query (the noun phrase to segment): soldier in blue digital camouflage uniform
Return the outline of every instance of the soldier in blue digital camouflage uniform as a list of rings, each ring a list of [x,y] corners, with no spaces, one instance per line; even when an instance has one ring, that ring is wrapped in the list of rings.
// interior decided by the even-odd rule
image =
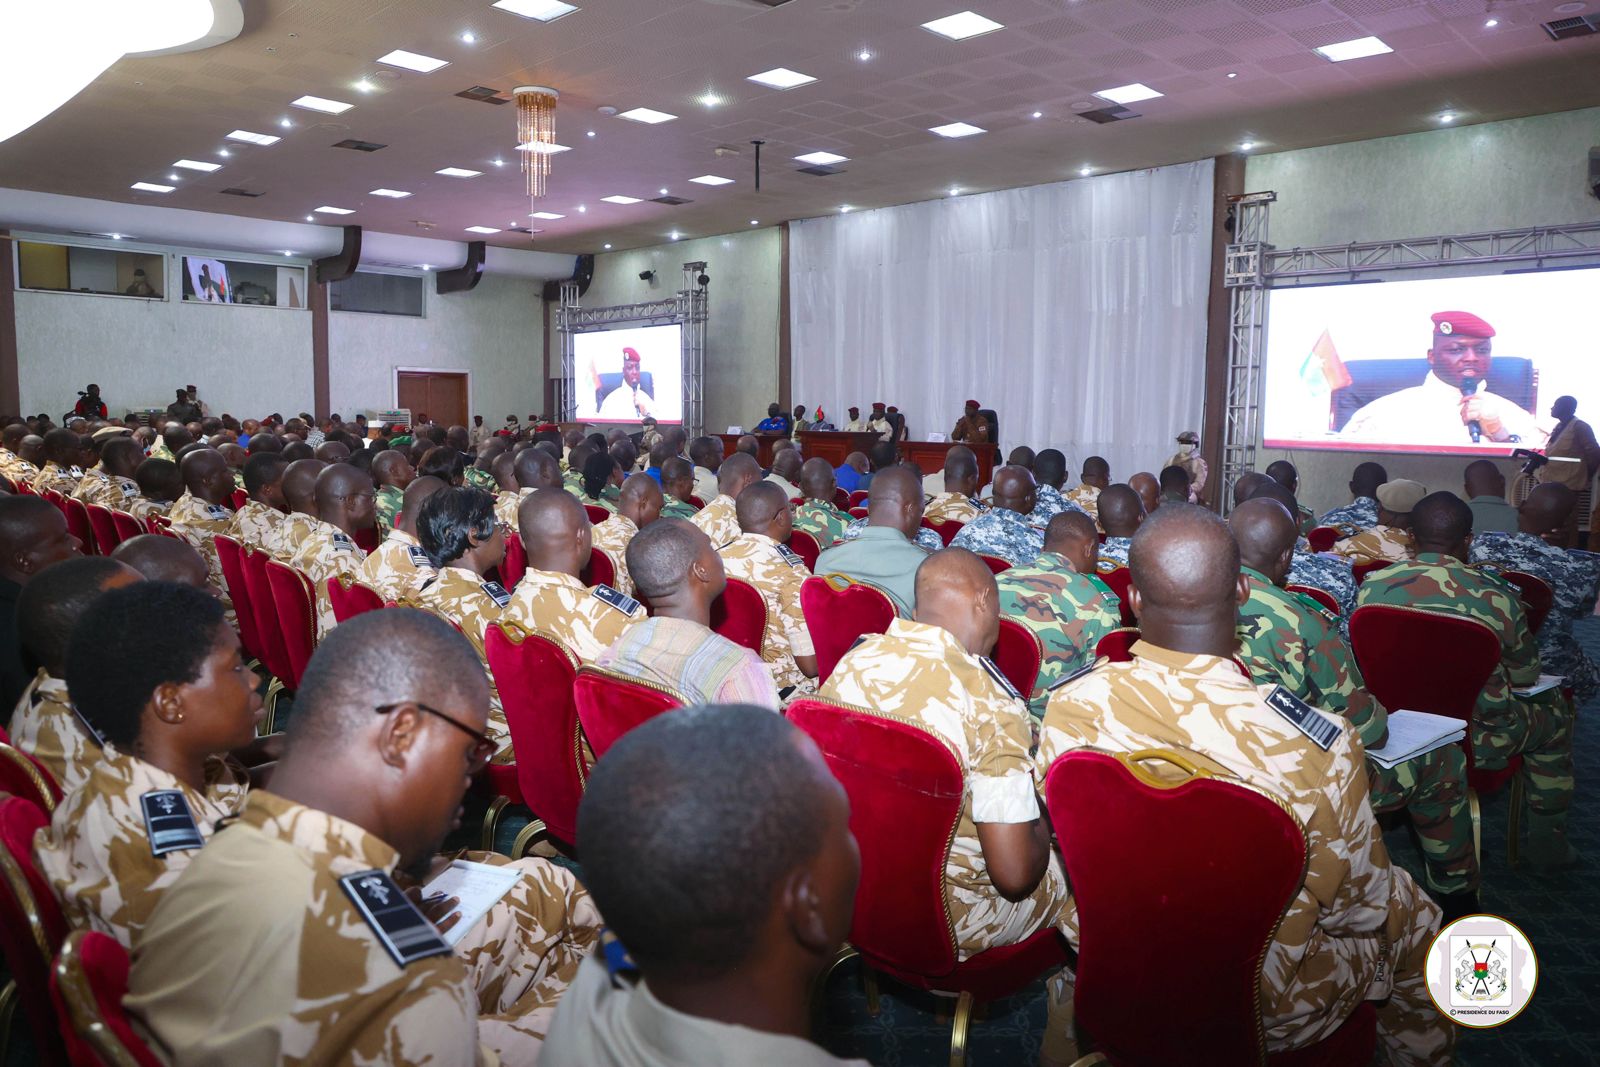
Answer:
[[[1032,563],[1044,547],[1044,529],[1032,524],[1028,516],[1033,512],[1036,502],[1035,482],[1032,473],[1021,467],[1007,466],[996,470],[993,480],[994,506],[964,526],[951,543],[952,547],[964,548],[976,553],[1000,558],[1015,566]]]

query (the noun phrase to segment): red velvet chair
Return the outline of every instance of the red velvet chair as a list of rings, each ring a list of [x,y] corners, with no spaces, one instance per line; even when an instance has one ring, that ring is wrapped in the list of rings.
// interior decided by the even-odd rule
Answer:
[[[953,520],[938,522],[924,518],[921,522],[922,527],[933,531],[940,539],[944,546],[948,547],[954,538],[966,524]]]
[[[583,665],[578,669],[574,681],[574,699],[579,722],[597,761],[626,732],[661,713],[687,704],[688,700],[668,687],[591,665]]]
[[[578,658],[555,638],[505,621],[488,626],[485,639],[486,657],[500,695],[517,760],[515,765],[521,799],[538,818],[520,833],[511,854],[520,857],[527,843],[544,830],[568,851],[576,841],[576,818],[587,775],[583,738],[579,726],[574,688]]]
[[[246,504],[249,499],[248,492],[242,488],[237,488],[233,490],[230,499],[230,507],[236,512]]]
[[[58,491],[53,489],[47,489],[41,494],[44,499],[48,501],[65,515],[66,511],[66,497]]]
[[[130,960],[127,952],[114,937],[95,931],[81,930],[69,934],[56,959],[50,977],[50,995],[60,1019],[69,1061],[75,1067],[161,1067],[161,1061],[133,1029],[122,1003],[126,994]]]
[[[1530,573],[1513,570],[1504,570],[1500,576],[1518,587],[1530,631],[1536,634],[1544,624],[1553,606],[1553,589],[1545,580]]]
[[[26,495],[33,496],[38,495],[27,481],[23,480],[19,480],[13,483],[15,491],[19,495]]]
[[[102,505],[90,504],[85,508],[98,552],[103,555],[109,555],[121,541],[111,509]]]
[[[855,582],[841,575],[808,577],[802,584],[800,597],[802,612],[812,639],[818,666],[818,683],[824,682],[853,643],[864,634],[884,633],[897,614],[893,601],[885,592],[867,583]]]
[[[331,607],[337,621],[341,623],[362,613],[384,608],[383,596],[370,586],[346,576],[341,575],[327,579],[325,583]]]
[[[946,908],[945,875],[951,841],[962,813],[965,793],[964,771],[949,743],[916,723],[805,697],[790,704],[785,714],[815,741],[850,799],[850,826],[860,850],[861,868],[849,941],[867,965],[917,989],[957,995],[950,1062],[961,1063],[974,1005],[1013,994],[1067,959],[1065,942],[1054,928],[1045,929],[1017,944],[989,949],[958,963],[953,927]]]
[[[1245,784],[1201,770],[1177,751],[1149,750],[1131,755],[1079,750],[1058,757],[1046,775],[1047,804],[1077,908],[1080,932],[1074,999],[1076,1020],[1107,1062],[1124,1067],[1165,1067],[1176,1063],[1265,1064],[1271,1067],[1348,1067],[1370,1063],[1376,1050],[1376,1014],[1366,1002],[1331,1036],[1314,1046],[1275,1056],[1266,1053],[1260,1006],[1260,969],[1284,911],[1303,885],[1307,851],[1304,829],[1281,801]],[[1157,776],[1144,766],[1158,761],[1178,770],[1182,777]],[[1152,965],[1165,957],[1172,966]]]
[[[1096,568],[1097,575],[1118,596],[1121,622],[1124,627],[1137,627],[1138,621],[1132,610],[1129,593],[1131,586],[1131,575],[1127,567],[1113,560],[1102,558],[1097,561]]]
[[[1299,584],[1287,584],[1285,588],[1290,592],[1301,594],[1314,600],[1322,606],[1336,615],[1342,614],[1338,601],[1332,594],[1318,587]]]
[[[599,548],[592,548],[589,564],[580,573],[580,579],[586,586],[605,585],[614,585],[616,581],[616,565],[608,554]]]
[[[686,501],[697,510],[703,510],[705,506],[704,500],[695,495],[691,494]]]
[[[1391,561],[1383,560],[1372,560],[1367,562],[1353,564],[1352,571],[1354,578],[1358,585],[1365,581],[1368,575],[1392,565]]]
[[[993,574],[998,575],[1011,568],[1012,564],[1008,561],[995,556],[979,553],[979,557],[989,568]]]
[[[848,493],[848,504],[851,509],[862,506],[869,498],[869,490],[858,489]]]
[[[268,554],[247,546],[242,549],[241,558],[245,587],[248,591],[247,604],[254,618],[261,662],[280,684],[287,685],[291,675],[291,669],[266,568],[271,558]]]
[[[64,497],[61,505],[68,524],[69,532],[81,542],[84,555],[109,555],[109,549],[101,550],[97,545],[87,507],[84,502],[75,498]]]
[[[62,790],[49,771],[29,754],[14,746],[4,731],[0,729],[0,794],[9,794],[32,802],[47,814],[52,813],[62,797]]]
[[[605,508],[598,505],[585,503],[584,506],[586,513],[592,525],[597,525],[605,521],[611,517],[612,512]]]
[[[129,513],[113,510],[111,514],[117,537],[118,543],[146,533],[150,532],[146,525]]]
[[[283,639],[284,665],[289,673],[281,678],[291,690],[297,690],[316,643],[317,610],[313,588],[308,578],[299,571],[275,560],[269,559],[265,563],[266,576],[278,627]]]
[[[1095,650],[1096,659],[1105,658],[1113,662],[1127,662],[1132,661],[1131,646],[1140,639],[1140,630],[1135,627],[1123,627],[1107,633],[1098,640]]]
[[[840,488],[836,487],[835,493],[833,499],[834,506],[841,511],[847,511],[852,505],[851,498],[851,494]]]
[[[999,633],[993,654],[994,664],[1019,692],[1025,701],[1032,698],[1042,664],[1044,652],[1039,638],[1025,626],[1014,619],[1002,617],[999,622]]]
[[[760,654],[769,624],[766,604],[761,594],[748,583],[736,578],[728,577],[724,591],[711,605],[711,629],[730,640]]]
[[[34,862],[32,849],[35,833],[49,822],[45,812],[31,801],[15,796],[0,796],[0,917],[0,948],[15,991],[15,999],[32,1030],[38,1063],[51,1067],[64,1067],[68,1062],[49,992],[49,976],[55,953],[67,933],[67,923],[48,882]]]
[[[804,560],[808,569],[814,570],[822,548],[815,537],[808,532],[796,529],[792,531],[788,544],[790,548]]]
[[[525,549],[519,536],[513,532],[505,537],[506,553],[500,566],[501,583],[508,591],[514,589],[527,569],[527,558]]]
[[[1331,526],[1316,526],[1306,534],[1312,552],[1326,552],[1331,550],[1336,542],[1342,539],[1344,535],[1339,528]]]
[[[1409,709],[1457,718],[1467,724],[1468,737],[1463,743],[1468,768],[1469,800],[1476,848],[1481,840],[1480,794],[1496,792],[1509,778],[1511,789],[1508,829],[1508,861],[1516,866],[1523,793],[1520,755],[1513,757],[1505,769],[1477,770],[1471,739],[1471,723],[1481,691],[1500,666],[1500,641],[1488,625],[1465,616],[1450,616],[1422,609],[1385,605],[1367,605],[1357,608],[1350,618],[1350,641],[1368,690],[1388,709]]]
[[[214,540],[224,584],[234,607],[241,643],[247,656],[266,664],[255,610],[244,574],[243,546],[231,536],[217,534]]]
[[[357,529],[352,538],[356,545],[365,553],[369,553],[377,549],[381,543],[382,539],[377,526]]]
[[[853,506],[848,510],[848,514],[854,519],[864,519],[868,517],[868,509],[863,506]]]

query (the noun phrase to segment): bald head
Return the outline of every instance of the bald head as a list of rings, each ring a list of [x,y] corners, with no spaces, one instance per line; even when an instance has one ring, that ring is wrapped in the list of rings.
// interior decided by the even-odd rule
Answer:
[[[736,514],[741,530],[746,533],[755,533],[771,536],[771,529],[780,512],[788,513],[788,497],[778,485],[765,481],[760,481],[750,485],[739,494],[736,503]]]
[[[971,449],[963,445],[956,445],[949,449],[946,455],[943,484],[946,492],[971,495],[979,489],[977,458]]]
[[[1101,456],[1089,456],[1084,461],[1081,472],[1081,478],[1084,484],[1104,488],[1109,484],[1110,471],[1108,462]]]
[[[351,520],[359,511],[358,502],[364,500],[368,512],[373,510],[373,484],[367,474],[346,463],[334,463],[327,466],[318,474],[314,488],[314,495],[317,517],[338,526],[348,533],[355,524]]]
[[[1147,518],[1133,539],[1129,560],[1132,607],[1139,618],[1143,639],[1168,650],[1225,657],[1231,656],[1236,645],[1237,608],[1247,592],[1239,576],[1239,549],[1226,524],[1215,514],[1197,506],[1173,502]]]
[[[313,516],[316,512],[315,487],[318,477],[327,464],[314,458],[307,458],[291,462],[285,470],[281,484],[286,501],[292,511]]]
[[[707,535],[692,523],[682,519],[663,518],[643,529],[631,539],[625,553],[627,568],[641,594],[657,608],[666,600],[678,601],[690,597],[703,602],[703,609],[708,618],[710,602],[725,589],[725,573]]]
[[[230,469],[221,455],[215,450],[207,448],[197,448],[184,456],[180,463],[180,470],[186,489],[195,497],[212,504],[220,504],[230,495],[234,486]]]
[[[396,449],[387,449],[376,454],[372,462],[371,473],[374,480],[380,486],[395,486],[403,490],[414,477],[414,470],[405,454]]]
[[[1488,496],[1504,499],[1506,490],[1506,481],[1504,475],[1492,461],[1485,459],[1479,459],[1468,464],[1464,473],[1464,488],[1469,498]]]
[[[736,445],[736,452],[746,454],[755,459],[759,453],[759,440],[753,435],[747,434],[738,438]]]
[[[774,458],[772,467],[773,473],[792,483],[797,482],[805,462],[798,449],[790,448],[777,453]]]
[[[539,448],[528,448],[516,454],[513,464],[513,474],[519,488],[530,489],[559,489],[562,485],[559,463],[547,452]]]
[[[534,491],[524,499],[518,510],[518,528],[530,569],[578,577],[590,558],[592,549],[592,529],[583,505],[571,494],[562,489],[545,487]]]
[[[1145,517],[1146,511],[1139,495],[1128,484],[1116,483],[1104,488],[1098,497],[1097,512],[1100,523],[1109,536],[1132,537]]]
[[[1254,486],[1248,499],[1265,499],[1275,501],[1281,505],[1291,514],[1297,514],[1297,502],[1294,494],[1280,483],[1272,479],[1263,477],[1261,481]]]
[[[1576,495],[1569,487],[1556,483],[1543,483],[1534,488],[1519,509],[1519,528],[1521,532],[1537,535],[1556,532],[1564,528],[1571,512],[1577,501]]]
[[[1296,493],[1298,489],[1298,473],[1296,467],[1290,462],[1286,460],[1276,460],[1268,465],[1264,472],[1266,476],[1276,481],[1292,493]]]
[[[800,487],[803,494],[807,499],[833,503],[837,487],[836,473],[828,461],[819,457],[805,461],[800,470]]]
[[[718,471],[718,486],[720,494],[737,498],[745,487],[761,479],[761,468],[753,455],[741,450],[724,460]]]
[[[1466,503],[1449,491],[1439,491],[1423,497],[1411,510],[1411,528],[1416,551],[1440,553],[1464,558],[1472,527],[1472,512]]]
[[[1298,524],[1286,507],[1277,501],[1262,496],[1246,501],[1234,509],[1228,518],[1228,526],[1238,544],[1242,565],[1263,573],[1274,584],[1278,584],[1289,569],[1298,535]]]
[[[1081,511],[1069,510],[1053,515],[1046,527],[1043,551],[1059,555],[1070,563],[1076,572],[1082,574],[1092,574],[1099,549],[1098,533],[1094,521]]]
[[[941,627],[950,633],[973,655],[985,655],[992,649],[998,635],[999,617],[997,588],[992,571],[976,554],[961,548],[948,548],[932,554],[918,566],[915,578],[915,621]]]
[[[1236,507],[1253,496],[1258,487],[1265,482],[1270,481],[1265,474],[1254,471],[1247,471],[1239,476],[1233,483],[1233,502]]]
[[[654,523],[660,516],[665,500],[659,483],[647,473],[640,472],[629,475],[623,482],[616,510],[642,528]]]
[[[315,458],[331,464],[348,462],[351,454],[349,447],[338,441],[327,440],[315,447],[314,454]]]
[[[415,477],[407,486],[402,497],[402,506],[394,521],[394,527],[415,537],[417,530],[417,520],[423,506],[431,496],[447,487],[447,483],[437,477],[429,476]]]
[[[895,466],[880,471],[873,477],[868,505],[868,525],[887,527],[900,530],[909,540],[914,539],[922,520],[925,500],[920,479],[911,468]]]
[[[1036,485],[1032,472],[1023,467],[1007,465],[994,472],[992,484],[993,500],[995,507],[1024,514],[1032,512],[1036,503]]]
[[[679,456],[671,456],[663,462],[660,469],[661,483],[664,492],[683,502],[687,502],[688,498],[693,495],[693,468],[689,461]]]
[[[1377,489],[1388,481],[1386,469],[1379,463],[1369,461],[1359,464],[1355,469],[1348,487],[1354,497],[1375,497]]]
[[[171,537],[143,534],[121,542],[111,554],[110,558],[128,566],[150,581],[171,582],[209,591],[207,566],[202,556],[186,541]]]
[[[1156,476],[1148,472],[1139,472],[1130,478],[1128,484],[1138,495],[1147,513],[1155,511],[1160,506],[1160,485]]]

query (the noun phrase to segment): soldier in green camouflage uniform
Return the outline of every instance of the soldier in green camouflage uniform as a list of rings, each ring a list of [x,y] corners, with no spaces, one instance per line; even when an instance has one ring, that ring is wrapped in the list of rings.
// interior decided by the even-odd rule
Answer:
[[[827,548],[842,540],[846,529],[851,523],[851,516],[837,507],[833,501],[837,487],[836,473],[826,459],[814,458],[805,462],[800,471],[800,488],[806,500],[795,511],[794,528],[811,535],[816,539],[820,548]]]
[[[1529,697],[1517,696],[1512,687],[1528,687],[1540,677],[1540,658],[1515,586],[1466,565],[1472,513],[1464,502],[1446,491],[1425,497],[1412,512],[1417,557],[1371,574],[1361,588],[1357,607],[1375,604],[1431,609],[1472,618],[1489,626],[1501,644],[1501,661],[1480,695],[1469,733],[1476,764],[1487,769],[1504,768],[1513,756],[1520,754],[1530,816],[1529,860],[1538,867],[1566,866],[1575,860],[1565,830],[1573,789],[1573,708],[1558,688]]]
[[[1276,683],[1315,708],[1339,715],[1350,722],[1365,749],[1378,748],[1387,740],[1387,711],[1366,688],[1354,656],[1337,631],[1337,617],[1310,599],[1281,588],[1291,560],[1298,523],[1277,500],[1257,498],[1238,506],[1228,520],[1241,551],[1242,572],[1250,594],[1238,612],[1239,655],[1257,684]],[[1368,761],[1367,768],[1372,806],[1378,812],[1405,807],[1421,842],[1429,887],[1442,899],[1447,918],[1476,912],[1480,870],[1474,846],[1468,799],[1465,755],[1458,745],[1446,745],[1390,768]]]
[[[1118,596],[1093,573],[1098,541],[1094,521],[1077,508],[1054,515],[1046,529],[1044,550],[1031,564],[1012,568],[997,577],[1001,615],[1023,624],[1040,640],[1044,655],[1035,688],[1029,696],[1029,710],[1035,718],[1042,719],[1051,686],[1094,662],[1094,648],[1105,634],[1121,626]]]
[[[664,461],[660,469],[661,481],[664,497],[662,517],[689,519],[699,510],[688,502],[687,498],[693,494],[693,468],[683,457],[673,456]]]

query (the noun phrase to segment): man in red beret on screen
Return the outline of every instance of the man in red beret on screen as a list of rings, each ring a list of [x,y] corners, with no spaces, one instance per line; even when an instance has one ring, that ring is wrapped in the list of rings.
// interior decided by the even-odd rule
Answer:
[[[958,420],[951,434],[951,441],[971,444],[991,441],[991,429],[987,418],[980,413],[981,406],[977,400],[966,400],[964,415]]]
[[[1391,444],[1470,445],[1517,445],[1539,447],[1545,439],[1531,413],[1486,388],[1495,328],[1473,313],[1462,311],[1444,311],[1432,314],[1432,344],[1428,352],[1429,372],[1421,385],[1397,391],[1366,404],[1354,414],[1344,428],[1343,436]]]

